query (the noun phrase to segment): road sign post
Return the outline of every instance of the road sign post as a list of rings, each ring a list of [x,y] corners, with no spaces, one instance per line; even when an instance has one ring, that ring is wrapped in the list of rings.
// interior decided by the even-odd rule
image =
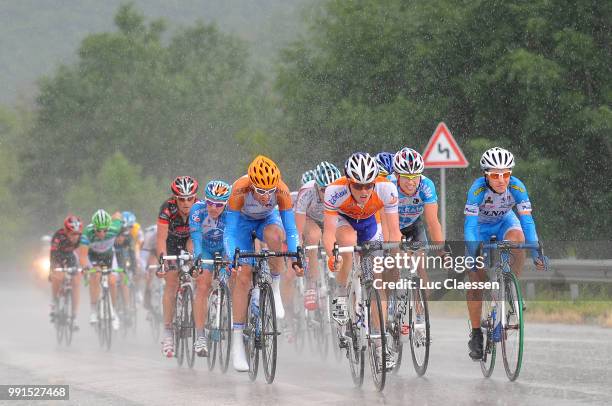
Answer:
[[[466,168],[469,164],[458,144],[443,121],[438,125],[427,145],[423,154],[424,163],[426,168],[440,168],[440,198],[441,220],[442,231],[444,240],[446,240],[446,168]]]

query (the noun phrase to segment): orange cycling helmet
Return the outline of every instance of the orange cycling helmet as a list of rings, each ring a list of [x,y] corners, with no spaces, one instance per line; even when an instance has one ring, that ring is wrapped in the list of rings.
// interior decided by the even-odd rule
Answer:
[[[276,164],[270,159],[262,155],[259,155],[253,160],[248,169],[248,175],[250,180],[255,187],[266,189],[271,189],[277,187],[280,179],[280,171]]]

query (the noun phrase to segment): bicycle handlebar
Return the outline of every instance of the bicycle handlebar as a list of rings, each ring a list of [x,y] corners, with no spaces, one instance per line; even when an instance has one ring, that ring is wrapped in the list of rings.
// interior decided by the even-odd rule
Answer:
[[[56,272],[62,272],[71,273],[76,272],[78,273],[83,271],[83,269],[79,267],[60,267],[58,268],[54,268],[53,271]]]
[[[303,251],[301,247],[298,246],[296,252],[282,252],[262,250],[261,252],[246,251],[242,251],[238,248],[236,248],[232,265],[234,268],[238,268],[238,263],[240,258],[258,258],[260,259],[276,257],[291,257],[296,258],[295,264],[297,264],[299,268],[303,268],[303,263],[302,259],[303,255]]]

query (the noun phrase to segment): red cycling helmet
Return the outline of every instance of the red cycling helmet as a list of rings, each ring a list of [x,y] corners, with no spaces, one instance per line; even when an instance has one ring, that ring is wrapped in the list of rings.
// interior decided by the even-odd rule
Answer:
[[[76,216],[72,215],[70,215],[65,218],[64,223],[64,229],[69,232],[81,233],[83,228],[83,224],[80,218]]]
[[[193,196],[197,193],[198,189],[198,181],[190,176],[178,176],[171,184],[171,190],[174,195],[178,197],[189,197]]]

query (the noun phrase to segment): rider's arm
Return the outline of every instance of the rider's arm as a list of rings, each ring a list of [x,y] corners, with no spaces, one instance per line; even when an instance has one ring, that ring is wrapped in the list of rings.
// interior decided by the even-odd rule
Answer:
[[[479,206],[484,198],[485,192],[487,189],[484,178],[478,178],[473,184],[467,193],[467,199],[464,211],[465,218],[464,223],[464,238],[468,252],[468,256],[475,257],[480,240],[478,231],[479,229],[478,222]]]
[[[333,257],[332,253],[334,245],[336,241],[336,230],[337,226],[338,216],[336,212],[331,212],[325,211],[324,215],[323,234],[322,239],[324,248],[328,257],[331,258]]]
[[[203,218],[206,214],[206,210],[205,206],[202,202],[198,202],[193,205],[190,211],[189,218],[190,235],[193,247],[193,254],[196,259],[202,254],[202,232],[201,225]]]
[[[303,237],[303,232],[306,221],[306,215],[301,213],[296,212],[295,215],[295,221],[296,227],[298,231],[298,235],[299,235],[301,240]]]
[[[384,205],[383,208],[384,214],[382,217],[384,225],[385,224],[388,231],[388,236],[384,236],[390,241],[394,241],[396,242],[401,241],[401,233],[399,223],[398,205],[399,201],[398,196],[398,191],[396,185],[388,181],[376,184],[376,190]]]
[[[245,181],[241,177],[232,184],[232,191],[225,210],[226,214],[224,231],[223,235],[223,239],[225,255],[229,258],[233,258],[236,245],[236,237],[241,210],[244,204],[244,197],[248,188],[244,185]]]
[[[299,243],[299,236],[295,221],[292,202],[289,189],[283,181],[281,180],[277,189],[276,193],[280,216],[285,231],[288,251],[295,252]]]
[[[294,206],[295,217],[295,221],[299,237],[302,238],[303,233],[306,220],[306,214],[308,206],[307,198],[308,190],[309,189],[301,188],[296,198]]]
[[[509,189],[515,201],[519,220],[525,237],[525,241],[529,243],[534,243],[538,242],[538,238],[535,223],[531,214],[532,209],[528,194],[525,186],[519,179],[512,177],[510,182]],[[531,252],[534,259],[538,258],[539,254],[537,249],[533,249]]]
[[[167,255],[167,249],[166,242],[168,235],[168,223],[158,223],[157,233],[156,240],[156,250],[159,255],[163,254]]]
[[[441,225],[438,218],[438,204],[436,203],[424,204],[424,217],[427,224],[428,231],[430,236],[431,240],[439,243],[444,242]]]

